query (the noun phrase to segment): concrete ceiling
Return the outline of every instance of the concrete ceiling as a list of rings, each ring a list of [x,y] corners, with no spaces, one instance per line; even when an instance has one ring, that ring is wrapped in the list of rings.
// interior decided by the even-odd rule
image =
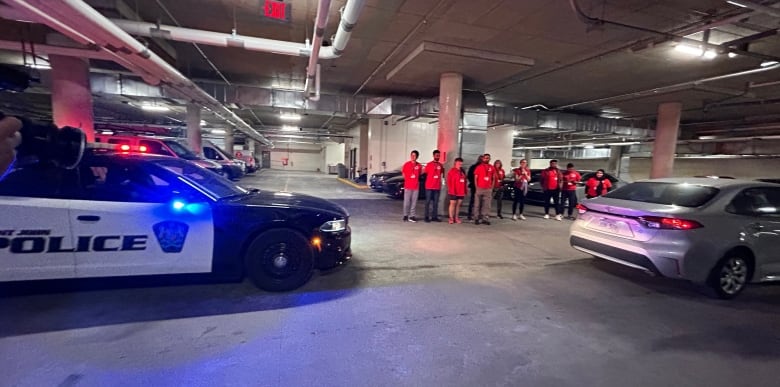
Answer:
[[[322,91],[345,95],[399,95],[426,98],[437,96],[438,73],[457,70],[464,74],[466,88],[483,92],[492,104],[521,107],[539,104],[551,109],[577,104],[561,111],[636,118],[652,118],[658,102],[683,101],[685,123],[710,121],[753,122],[758,115],[770,120],[780,115],[780,84],[766,84],[780,79],[780,69],[711,83],[695,89],[663,91],[593,103],[586,102],[760,67],[764,60],[780,55],[780,36],[769,34],[738,48],[768,57],[742,55],[732,58],[723,54],[710,61],[677,51],[671,38],[648,30],[656,30],[701,40],[706,26],[710,23],[709,43],[717,44],[776,29],[780,18],[736,6],[721,0],[578,0],[584,12],[595,17],[646,29],[621,27],[608,23],[593,26],[582,23],[566,0],[368,0],[343,57],[322,62]],[[127,7],[138,13],[144,21],[229,33],[233,28],[242,35],[301,42],[311,38],[317,0],[291,1],[291,22],[286,24],[262,18],[262,1],[228,0],[124,0]],[[267,88],[302,89],[305,78],[306,58],[294,57],[199,45],[208,62],[191,43],[151,41],[151,47],[189,77],[219,83],[247,84]],[[5,40],[25,40],[44,43],[49,30],[43,26],[0,20],[0,32]],[[279,126],[278,109],[248,106],[236,112],[254,125]],[[334,116],[321,112],[306,117],[300,126],[338,130],[353,122],[355,117]],[[130,116],[137,121],[161,121],[126,109],[127,100],[106,98],[100,114]],[[108,17],[123,18],[117,0],[87,0],[91,5]],[[336,33],[340,9],[347,0],[333,0],[325,38]],[[7,63],[19,60],[17,54],[0,51],[0,61]],[[116,65],[93,60],[93,67],[114,70]],[[39,96],[27,98],[44,109],[47,102]],[[763,5],[774,6],[777,1],[760,1]],[[8,105],[15,97],[0,97]],[[459,55],[457,51],[484,55]],[[497,60],[493,57],[515,58],[511,60]],[[171,118],[182,119],[176,111]]]

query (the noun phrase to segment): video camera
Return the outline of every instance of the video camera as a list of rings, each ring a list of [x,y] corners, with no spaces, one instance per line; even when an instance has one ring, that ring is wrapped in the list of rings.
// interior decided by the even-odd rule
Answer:
[[[51,163],[58,167],[69,169],[75,168],[80,162],[86,147],[86,136],[82,130],[67,126],[60,128],[51,123],[41,123],[17,116],[23,124],[20,132],[22,140],[20,145],[16,147],[17,155],[17,164],[22,165],[33,162]],[[0,119],[5,118],[4,114],[0,112]]]

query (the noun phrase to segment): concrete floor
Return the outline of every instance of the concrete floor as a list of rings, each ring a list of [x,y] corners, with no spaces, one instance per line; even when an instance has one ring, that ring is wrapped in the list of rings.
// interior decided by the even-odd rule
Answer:
[[[0,385],[53,386],[155,385],[350,386],[481,386],[485,385],[566,386],[775,386],[780,362],[780,286],[751,287],[735,301],[714,301],[698,288],[685,283],[653,277],[584,256],[567,246],[567,222],[540,219],[540,207],[529,207],[527,222],[497,221],[491,226],[401,223],[401,202],[338,182],[333,176],[266,171],[241,181],[246,185],[311,193],[342,202],[352,213],[354,261],[342,269],[318,275],[300,291],[286,294],[261,293],[246,283],[120,288],[0,297]]]

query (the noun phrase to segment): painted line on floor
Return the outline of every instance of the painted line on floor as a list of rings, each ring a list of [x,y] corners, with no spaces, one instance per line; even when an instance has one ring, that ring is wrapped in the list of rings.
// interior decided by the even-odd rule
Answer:
[[[369,187],[365,185],[356,184],[350,180],[342,178],[336,178],[341,182],[351,186],[355,188],[362,189],[368,189]]]

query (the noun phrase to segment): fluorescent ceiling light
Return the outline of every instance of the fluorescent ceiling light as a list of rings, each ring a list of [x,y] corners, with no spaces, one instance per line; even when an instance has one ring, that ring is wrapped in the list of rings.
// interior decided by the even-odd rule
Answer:
[[[717,52],[713,50],[704,50],[703,48],[690,45],[686,44],[677,44],[674,49],[677,51],[687,54],[701,57],[705,59],[713,59],[717,56]]]
[[[214,129],[209,132],[212,134],[219,134],[219,135],[227,133],[224,131],[226,130],[218,129]]]
[[[166,112],[170,110],[169,108],[165,106],[149,105],[142,105],[141,108],[142,110],[154,112]]]
[[[45,63],[33,63],[35,64],[30,63],[32,64],[27,64],[27,67],[35,69],[44,70],[50,70],[51,68],[51,66],[49,64]]]
[[[760,66],[763,67],[767,67],[776,65],[779,63],[776,61],[763,61]]]
[[[738,54],[731,52],[729,52],[728,55],[729,58],[734,58],[738,56]]]
[[[747,8],[747,6],[737,1],[729,0],[725,2],[727,2],[728,3],[739,7],[746,8]]]
[[[302,119],[300,118],[302,117],[298,114],[292,113],[283,113],[279,115],[282,120],[295,121]]]
[[[200,120],[200,125],[202,126],[206,126],[207,124],[208,123],[204,120]]]
[[[282,132],[283,131],[299,131],[299,127],[290,125],[285,125],[281,127]]]

